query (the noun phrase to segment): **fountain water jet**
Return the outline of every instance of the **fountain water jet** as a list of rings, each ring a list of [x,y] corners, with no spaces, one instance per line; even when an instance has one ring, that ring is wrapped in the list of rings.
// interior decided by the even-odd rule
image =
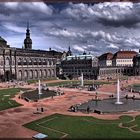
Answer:
[[[116,104],[120,105],[118,104],[123,104],[123,102],[120,102],[120,82],[118,78],[117,83],[117,102],[114,103]]]
[[[83,88],[84,83],[83,82],[83,72],[81,75],[81,85]]]
[[[39,99],[41,95],[42,94],[41,91],[40,80],[39,81],[38,89]]]

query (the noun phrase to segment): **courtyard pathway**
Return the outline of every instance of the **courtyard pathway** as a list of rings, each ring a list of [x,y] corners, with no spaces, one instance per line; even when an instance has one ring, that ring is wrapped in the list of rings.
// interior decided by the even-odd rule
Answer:
[[[65,94],[61,96],[57,96],[52,99],[51,98],[40,100],[42,101],[30,103],[18,98],[18,95],[13,99],[24,105],[19,107],[5,110],[4,111],[0,111],[0,138],[31,138],[34,134],[38,133],[37,132],[30,130],[22,126],[24,124],[43,117],[46,116],[56,113],[58,113],[77,116],[93,116],[102,119],[117,119],[121,114],[107,114],[101,115],[93,113],[88,113],[90,114],[79,112],[69,112],[67,111],[70,106],[76,104],[82,103],[92,99],[95,95],[93,91],[92,93],[94,94],[89,94],[89,92],[82,91],[78,90],[67,89],[63,89]],[[107,92],[112,93],[113,90],[114,92],[114,88],[112,85],[109,89],[109,91],[103,90],[103,86],[102,89],[99,89],[100,93],[105,93],[103,94],[98,95],[102,98],[107,98],[109,94],[105,94]],[[40,106],[44,108],[44,112],[41,114],[34,114],[32,113],[37,110],[35,109]],[[140,115],[140,112],[127,112],[122,114],[133,116]],[[27,88],[30,86],[30,88],[35,88],[34,83],[33,85],[26,85],[25,88]],[[130,83],[133,81],[131,80],[132,81],[128,83]]]

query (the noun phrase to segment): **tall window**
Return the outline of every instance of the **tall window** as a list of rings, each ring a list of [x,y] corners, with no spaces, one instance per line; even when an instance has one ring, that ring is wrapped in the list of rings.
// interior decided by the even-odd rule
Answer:
[[[7,56],[5,63],[6,66],[9,66],[10,65],[10,61],[8,57]]]
[[[18,60],[18,65],[22,65],[22,59],[20,57]]]

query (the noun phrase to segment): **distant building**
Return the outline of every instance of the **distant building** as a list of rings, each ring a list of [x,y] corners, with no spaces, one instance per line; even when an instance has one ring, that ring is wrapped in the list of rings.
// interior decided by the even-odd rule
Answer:
[[[133,67],[123,66],[116,66],[118,67],[114,66],[109,66],[111,67],[99,67],[99,71],[98,74],[99,72],[98,79],[107,79],[120,77],[125,75],[126,76],[132,76],[133,74]]]
[[[133,64],[133,60],[134,56],[136,56],[137,53],[134,51],[120,51],[116,52],[113,56],[112,61],[112,66],[131,66],[132,68]]]
[[[102,67],[103,66],[112,66],[112,62],[113,54],[109,52],[107,53],[105,53],[98,57],[99,62],[98,60],[99,65],[98,63],[98,65]]]
[[[68,56],[64,58],[63,59],[61,62],[62,73],[66,76],[71,78],[75,78],[79,77],[83,73],[84,78],[90,79],[93,78],[98,78],[96,77],[97,75],[98,64],[98,60],[97,58],[92,56],[93,55],[88,55],[84,53],[84,55],[76,55]]]
[[[8,45],[7,46],[7,41],[5,41],[1,36],[0,39],[0,81],[19,80],[41,79],[45,79],[53,77],[56,77],[56,63],[61,59],[62,55],[62,53],[61,52],[57,52],[53,50],[48,51],[42,50],[36,50],[32,49],[32,41],[30,37],[30,33],[29,26],[28,24],[26,32],[26,37],[24,41],[24,44],[23,48],[13,48]]]
[[[114,78],[120,76],[127,75],[132,76],[134,72],[133,69],[133,59],[136,55],[137,53],[134,51],[126,51],[122,50],[117,52],[113,55],[110,53],[108,53],[101,55],[102,61],[100,63],[103,65],[98,64],[100,65],[99,71],[99,75],[98,78]],[[108,64],[107,66],[107,61],[110,60],[108,63]],[[111,62],[112,60],[112,64],[111,66]]]
[[[62,72],[65,76],[72,77],[79,77],[83,72],[84,78],[95,79],[104,79],[109,78],[107,79],[114,78],[125,75],[129,75],[129,76],[134,74],[133,65],[133,59],[136,55],[137,53],[134,51],[119,51],[114,54],[110,53],[105,53],[98,57],[94,57],[91,55],[87,55],[84,51],[84,54],[75,56],[74,55],[65,57],[63,59],[61,62],[61,74]]]

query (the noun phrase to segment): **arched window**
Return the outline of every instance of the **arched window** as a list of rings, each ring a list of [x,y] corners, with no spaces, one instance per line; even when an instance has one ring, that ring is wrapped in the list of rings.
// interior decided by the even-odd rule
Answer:
[[[30,57],[28,63],[30,65],[32,65],[32,59]]]
[[[30,69],[29,74],[30,79],[34,78],[33,77],[33,71],[31,70]]]
[[[26,69],[24,72],[24,78],[27,79],[28,79],[28,71]]]
[[[38,71],[36,69],[34,73],[35,78],[38,78]]]
[[[23,65],[28,65],[26,57],[23,61]]]
[[[18,60],[18,65],[22,65],[22,59],[20,57]]]
[[[39,76],[41,79],[42,75],[42,70],[40,70],[39,72]]]
[[[42,61],[43,60],[39,59],[39,65],[42,65]]]
[[[19,76],[19,80],[22,80],[22,71],[20,69],[18,73]]]
[[[48,69],[48,77],[51,77],[51,71],[52,70]]]
[[[10,60],[7,56],[5,63],[6,66],[9,66],[10,64]]]
[[[46,61],[47,60],[43,59],[43,65],[46,65]]]
[[[49,65],[53,64],[52,63],[50,59],[49,61]]]
[[[43,76],[46,77],[47,77],[47,71],[45,69],[43,72]]]
[[[54,60],[52,60],[51,63],[51,65],[54,65]]]
[[[34,65],[38,65],[37,59],[34,59],[33,62]]]
[[[52,75],[54,78],[55,74],[55,71],[56,70],[52,69],[51,77]]]

